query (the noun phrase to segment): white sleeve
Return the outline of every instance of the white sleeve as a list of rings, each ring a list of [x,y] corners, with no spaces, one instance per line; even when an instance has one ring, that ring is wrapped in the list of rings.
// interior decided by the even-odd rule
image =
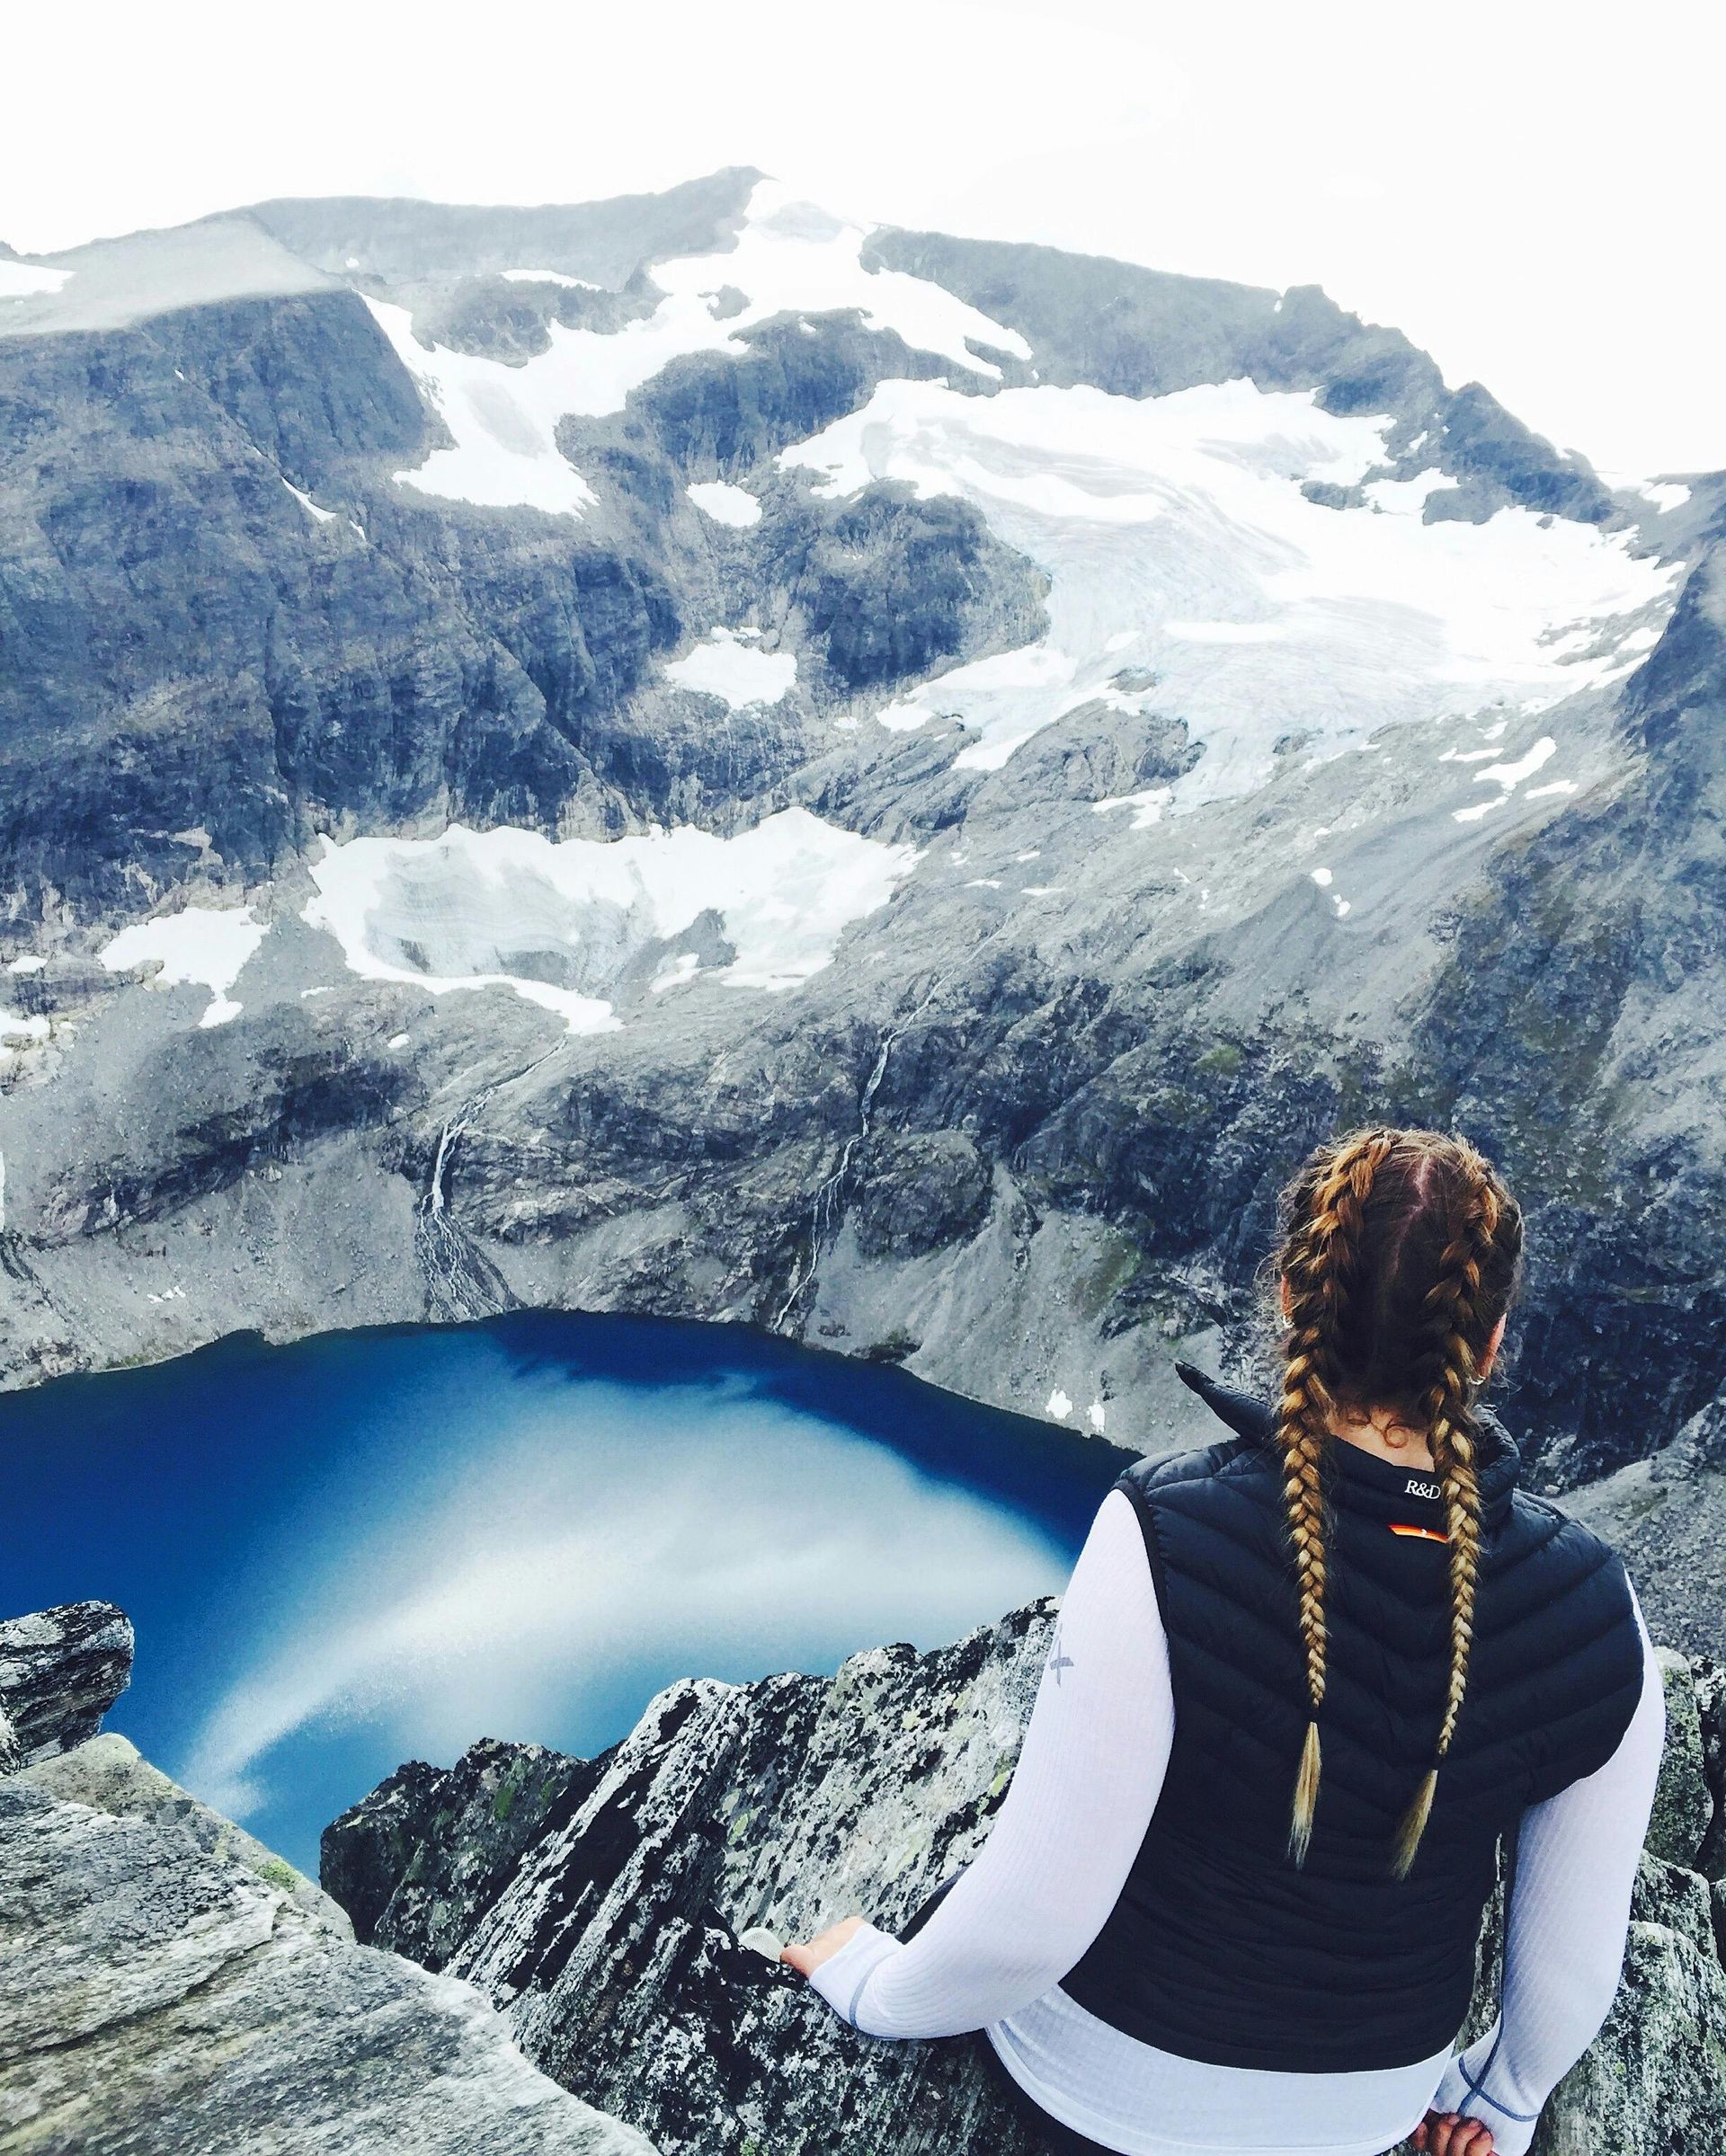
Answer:
[[[1506,1986],[1500,2016],[1481,2038],[1452,2063],[1432,2107],[1478,2119],[1490,2128],[1499,2156],[1525,2156],[1546,2098],[1592,2040],[1614,2001],[1621,1974],[1633,1890],[1657,1781],[1664,1742],[1665,1708],[1661,1672],[1638,1607],[1645,1664],[1641,1699],[1625,1735],[1606,1764],[1523,1814],[1508,1917]]]
[[[1112,1912],[1155,1808],[1166,1770],[1175,1726],[1167,1646],[1139,1522],[1129,1496],[1115,1491],[1104,1500],[1072,1577],[1013,1779],[985,1844],[919,1933],[903,1944],[867,1925],[811,1979],[833,2009],[867,2034],[923,2038],[979,2029],[1042,1996],[1079,1961]]]

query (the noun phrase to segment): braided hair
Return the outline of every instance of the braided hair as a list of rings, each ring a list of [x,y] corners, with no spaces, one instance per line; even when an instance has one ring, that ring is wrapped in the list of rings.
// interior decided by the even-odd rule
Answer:
[[[1429,1817],[1439,1769],[1454,1740],[1466,1690],[1481,1542],[1473,1403],[1490,1339],[1513,1295],[1521,1256],[1521,1213],[1496,1171],[1468,1141],[1436,1131],[1374,1128],[1351,1133],[1316,1150],[1284,1193],[1284,1234],[1278,1262],[1285,1300],[1284,1371],[1276,1435],[1295,1576],[1309,1710],[1290,1816],[1289,1854],[1303,1863],[1312,1838],[1321,1766],[1320,1719],[1326,1688],[1326,1547],[1323,1467],[1339,1411],[1388,1407],[1427,1436],[1446,1504],[1450,1578],[1450,1666],[1446,1704],[1430,1764],[1402,1821],[1394,1858],[1399,1877],[1410,1870]]]

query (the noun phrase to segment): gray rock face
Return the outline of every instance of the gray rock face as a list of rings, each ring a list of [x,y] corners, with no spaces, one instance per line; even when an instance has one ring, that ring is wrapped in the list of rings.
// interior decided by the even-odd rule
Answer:
[[[1659,1656],[1666,1699],[1667,1722],[1666,1749],[1647,1838],[1649,1854],[1672,1866],[1694,1868],[1715,1823],[1716,1797],[1708,1779],[1700,1683],[1687,1658],[1669,1649],[1660,1649]]]
[[[0,1717],[9,1727],[18,1765],[28,1765],[70,1750],[95,1734],[103,1715],[129,1682],[134,1645],[131,1622],[112,1604],[85,1601],[0,1622]]]
[[[325,1832],[322,1877],[367,1936],[476,1983],[503,2009],[528,2054],[569,2088],[644,2128],[667,2151],[814,2156],[839,2144],[894,2156],[1030,2155],[1023,2127],[968,2044],[875,2044],[844,2027],[789,1974],[745,1944],[746,1932],[798,1938],[856,1908],[894,1930],[977,1848],[1007,1783],[1053,1628],[1053,1604],[1042,1601],[933,1655],[888,1647],[853,1659],[832,1680],[784,1676],[745,1687],[682,1683],[660,1695],[626,1742],[592,1762],[488,1742],[444,1771],[411,1764]],[[1638,1885],[1624,1988],[1600,2038],[1549,2105],[1537,2145],[1542,2156],[1610,2149],[1615,2156],[1704,2156],[1726,2125],[1726,1974],[1712,1925],[1709,1880],[1653,1851],[1713,1835],[1721,1816],[1707,1767],[1722,1740],[1718,1689],[1669,1656],[1666,1676],[1682,1729],[1662,1776],[1660,1814]],[[1476,2010],[1490,2011],[1490,1955]]]
[[[504,2007],[522,2048],[565,2085],[638,2124],[663,2147],[734,2156],[756,2147],[794,2155],[834,2146],[956,2156],[971,2148],[1030,2156],[1034,2147],[965,2045],[872,2045],[840,2023],[789,1974],[737,1940],[752,1926],[796,1938],[859,1905],[896,1924],[973,1851],[1006,1784],[1053,1627],[1053,1605],[1042,1601],[932,1656],[891,1647],[853,1659],[834,1680],[783,1676],[742,1689],[703,1681],[662,1693],[624,1744],[592,1763],[501,1744],[477,1747],[445,1775],[410,1766],[325,1833],[322,1877],[375,1939],[472,1980]]]
[[[200,1802],[140,1756],[126,1737],[107,1732],[21,1771],[19,1785],[116,1817],[177,1830],[217,1864],[238,1864],[280,1893],[335,1937],[352,1937],[352,1925],[341,1905],[245,1831]]]
[[[356,1947],[240,1864],[209,1860],[178,1831],[61,1801],[13,1780],[0,1788],[0,2134],[8,2147],[72,2156],[184,2156],[184,2152],[413,2152],[439,2156],[652,2156],[648,2142],[556,2089],[514,2051],[499,2019],[467,1985],[420,1972],[389,1954]]]

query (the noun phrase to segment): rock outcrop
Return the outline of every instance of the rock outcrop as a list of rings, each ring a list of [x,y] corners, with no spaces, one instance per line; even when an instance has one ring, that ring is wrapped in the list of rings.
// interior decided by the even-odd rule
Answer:
[[[9,1740],[15,1765],[29,1765],[69,1750],[96,1734],[102,1717],[129,1683],[135,1641],[129,1619],[111,1603],[85,1601],[0,1622],[0,1766]]]
[[[888,1647],[854,1658],[832,1679],[784,1675],[743,1687],[683,1682],[658,1697],[627,1740],[596,1761],[575,1761],[537,1747],[483,1743],[447,1770],[410,1764],[325,1832],[322,1878],[366,1937],[476,1983],[503,2010],[528,2054],[566,2086],[649,2132],[664,2150],[711,2156],[815,2156],[849,2149],[876,2156],[1028,2156],[1024,2131],[965,2043],[875,2044],[843,2027],[792,1974],[741,1943],[752,1928],[797,1938],[856,1908],[894,1929],[978,1846],[1009,1778],[1052,1631],[1053,1604],[1040,1601],[935,1654]],[[1722,1707],[1718,1672],[1668,1655],[1664,1664],[1675,1728],[1636,1896],[1624,1987],[1602,2035],[1547,2108],[1540,2156],[1716,2156],[1726,2131],[1726,1972],[1711,1909],[1726,1915],[1722,1889],[1693,1868],[1720,1850]]]
[[[128,1674],[131,1630],[119,1612],[99,1603],[46,1612],[0,1627],[21,1688],[0,1698],[38,1762],[0,1779],[0,2149],[49,2156],[296,2156],[316,2148],[356,2156],[654,2156],[650,2142],[561,2089],[520,2056],[494,2010],[464,1982],[432,1974],[386,1951],[354,1945],[348,1918],[308,1880],[142,1761],[124,1739],[89,1734]]]

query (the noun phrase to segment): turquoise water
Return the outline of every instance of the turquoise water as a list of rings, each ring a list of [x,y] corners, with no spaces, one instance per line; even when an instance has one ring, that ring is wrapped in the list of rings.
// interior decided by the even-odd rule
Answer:
[[[624,1735],[656,1689],[685,1673],[741,1681],[780,1669],[830,1670],[856,1649],[896,1638],[931,1646],[1062,1583],[1120,1453],[1045,1424],[983,1408],[892,1371],[802,1350],[736,1328],[536,1312],[472,1326],[334,1333],[278,1349],[244,1335],[179,1361],[0,1397],[0,1453],[9,1503],[0,1614],[91,1597],[119,1601],[138,1628],[134,1685],[107,1719],[159,1765],[312,1871],[320,1827],[408,1757],[447,1761],[479,1735],[531,1740],[588,1753]]]

